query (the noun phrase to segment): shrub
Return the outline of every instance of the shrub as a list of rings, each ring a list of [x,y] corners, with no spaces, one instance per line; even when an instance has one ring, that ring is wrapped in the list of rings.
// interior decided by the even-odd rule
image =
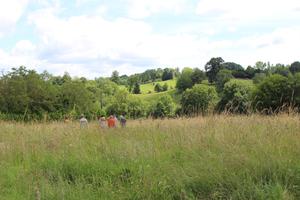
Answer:
[[[281,108],[285,106],[289,106],[292,105],[293,93],[293,86],[292,81],[288,78],[281,75],[276,74],[270,76],[266,78],[257,86],[257,90],[255,92],[255,108],[261,111],[265,109],[272,111],[277,111]]]
[[[168,84],[166,82],[162,87],[162,91],[167,91],[168,89]]]
[[[176,88],[181,92],[186,90],[187,88],[191,88],[193,86],[193,82],[192,81],[191,76],[193,72],[194,71],[190,68],[184,68],[181,74],[178,79],[176,84]]]
[[[154,118],[158,118],[171,117],[174,115],[175,109],[175,104],[173,100],[170,95],[162,95],[158,100],[153,106],[151,114]]]
[[[218,111],[225,111],[225,110],[236,113],[246,113],[248,112],[250,107],[251,107],[252,94],[253,94],[254,88],[253,84],[248,82],[249,81],[238,80],[234,79],[236,80],[231,80],[225,84],[221,98],[220,102],[219,102],[217,107]]]
[[[157,83],[154,88],[154,91],[158,92],[158,93],[163,91],[163,87],[158,83]]]
[[[192,89],[188,89],[183,93],[181,101],[182,108],[182,112],[187,115],[192,115],[201,113],[203,114],[207,113],[208,110],[210,105],[212,105],[215,101],[217,97],[217,95],[216,91],[214,87],[201,84],[196,84]]]
[[[229,80],[233,78],[233,76],[231,71],[227,69],[224,69],[219,71],[216,77],[216,88],[219,93],[222,92],[224,86],[226,82],[231,81]]]
[[[260,83],[266,78],[266,74],[264,73],[256,73],[254,76],[253,81],[255,84],[259,84]]]

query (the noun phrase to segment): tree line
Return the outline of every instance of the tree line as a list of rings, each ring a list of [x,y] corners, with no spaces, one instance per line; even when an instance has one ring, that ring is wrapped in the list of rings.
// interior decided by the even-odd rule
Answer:
[[[231,62],[225,62],[222,58],[218,57],[209,60],[202,71],[198,68],[185,68],[181,71],[177,68],[154,69],[148,70],[142,73],[129,76],[125,75],[119,76],[118,72],[114,71],[111,77],[107,78],[102,77],[91,80],[84,78],[72,78],[67,72],[62,76],[55,76],[47,72],[40,73],[23,67],[15,68],[0,77],[0,120],[18,120],[22,121],[39,120],[59,120],[65,117],[76,118],[81,114],[85,114],[89,118],[95,118],[100,115],[117,114],[125,114],[129,118],[154,117],[172,117],[185,115],[189,116],[203,114],[211,112],[226,112],[244,114],[251,112],[257,112],[269,114],[291,109],[297,110],[300,105],[300,62],[295,62],[290,65],[277,64],[272,66],[270,63],[258,62],[253,66],[249,66],[245,69],[241,65]],[[157,91],[166,91],[151,103],[130,93],[140,94],[140,84],[171,79],[177,79],[176,89],[170,90],[165,86],[155,86]]]

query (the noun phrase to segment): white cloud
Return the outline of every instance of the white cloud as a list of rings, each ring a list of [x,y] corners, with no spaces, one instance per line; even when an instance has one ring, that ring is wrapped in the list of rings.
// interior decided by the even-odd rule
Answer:
[[[188,22],[169,34],[158,33],[154,26],[141,20],[124,18],[118,18],[111,21],[99,16],[88,15],[65,17],[60,17],[60,10],[59,3],[55,3],[53,7],[39,10],[30,14],[29,19],[30,24],[34,27],[37,34],[38,43],[34,44],[27,40],[21,40],[9,51],[0,50],[0,66],[16,66],[25,65],[41,71],[46,69],[55,74],[62,74],[67,71],[74,76],[85,76],[91,78],[98,76],[109,76],[113,70],[128,74],[140,72],[152,67],[203,67],[210,57],[221,56],[227,61],[232,61],[240,63],[245,66],[253,64],[258,60],[267,61],[274,63],[280,62],[288,64],[300,58],[297,50],[300,45],[300,26],[275,28],[263,34],[231,37],[235,39],[213,39],[216,32],[225,29],[233,34],[239,30],[232,24],[231,17],[242,11],[236,11],[229,6],[225,7],[223,12],[216,18],[223,18],[224,21],[213,20],[212,24],[199,22]],[[170,10],[164,3],[154,0],[153,8],[145,6],[147,15],[141,13],[140,17],[160,12]],[[207,3],[207,8],[198,13],[204,16],[211,15],[212,10],[217,10],[215,5]],[[250,15],[246,14],[240,18],[255,21]],[[151,1],[142,1],[141,5],[152,5]],[[259,16],[265,15],[261,18],[268,19],[267,15],[258,13]],[[292,7],[282,9],[287,13]],[[173,5],[171,1],[167,0],[169,7]],[[219,29],[214,29],[215,25]]]
[[[149,16],[153,14],[157,14],[163,12],[182,13],[186,5],[187,1],[188,0],[126,0],[128,5],[128,11],[129,17],[136,18],[144,18]]]
[[[278,0],[225,0],[200,0],[196,9],[196,13],[203,16],[217,17],[218,21],[219,20],[227,21],[225,20],[239,21],[264,20],[273,20],[292,19],[300,15],[299,11],[298,14],[295,9],[300,7],[300,0],[284,0],[286,1]]]
[[[11,31],[20,18],[24,12],[29,1],[27,0],[11,0],[3,2],[2,3],[0,7],[0,36],[2,36],[7,33]]]

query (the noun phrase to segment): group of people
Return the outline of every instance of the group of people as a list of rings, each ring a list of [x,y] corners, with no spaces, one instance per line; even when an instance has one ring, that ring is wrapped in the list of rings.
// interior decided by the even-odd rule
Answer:
[[[98,121],[101,128],[103,128],[103,129],[107,127],[110,128],[116,128],[117,126],[118,121],[119,121],[122,128],[126,127],[127,120],[126,119],[123,115],[120,115],[119,120],[118,119],[116,116],[117,115],[110,115],[107,119],[103,116],[99,117]],[[80,127],[83,128],[87,127],[88,125],[88,121],[82,113],[80,120]]]

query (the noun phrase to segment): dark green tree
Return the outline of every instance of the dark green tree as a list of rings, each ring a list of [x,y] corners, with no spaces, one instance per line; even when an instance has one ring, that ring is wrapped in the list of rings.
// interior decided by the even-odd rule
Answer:
[[[254,104],[255,108],[261,111],[265,110],[267,112],[277,112],[281,110],[282,108],[291,106],[293,102],[294,94],[293,86],[289,78],[283,76],[278,74],[276,74],[265,78],[257,87],[257,89],[255,93]]]
[[[225,84],[226,83],[232,79],[233,78],[232,71],[231,71],[227,69],[223,69],[219,71],[216,77],[216,88],[219,93],[221,93]]]
[[[137,82],[136,82],[133,89],[133,94],[141,94],[140,84]]]
[[[110,80],[116,83],[117,84],[119,84],[120,81],[119,72],[115,70],[114,72],[113,70]]]
[[[184,68],[182,71],[181,75],[178,77],[176,85],[176,88],[181,92],[185,91],[188,88],[192,88],[193,84],[192,78],[190,77],[192,77],[193,69],[189,68]]]
[[[216,81],[216,77],[218,73],[223,67],[224,60],[220,57],[215,57],[217,58],[211,58],[211,59],[205,66],[206,73],[208,78],[209,82],[212,83]]]
[[[181,101],[182,111],[184,114],[189,115],[194,115],[203,114],[207,113],[210,106],[214,104],[217,98],[217,94],[215,88],[211,86],[200,84],[196,84],[192,89],[188,89],[183,93]]]
[[[154,91],[158,92],[158,93],[163,91],[163,88],[160,83],[156,83],[158,84],[155,84]]]
[[[206,77],[205,72],[204,72],[198,68],[194,68],[196,69],[193,69],[193,71],[191,75],[191,78],[193,85],[198,84],[200,84],[204,79],[205,81]]]
[[[171,96],[169,95],[162,95],[158,100],[153,106],[151,114],[154,118],[160,118],[171,117],[174,115],[175,109],[175,104]]]
[[[252,82],[246,81],[233,79],[226,83],[224,87],[220,102],[218,103],[217,108],[219,112],[225,111],[227,112],[243,114],[247,113],[251,110],[251,106],[254,89],[254,86]]]
[[[300,72],[300,62],[299,61],[295,61],[297,62],[292,63],[289,69],[291,72],[292,73],[294,74]]]
[[[168,84],[166,82],[162,87],[162,91],[167,91],[168,89]]]

